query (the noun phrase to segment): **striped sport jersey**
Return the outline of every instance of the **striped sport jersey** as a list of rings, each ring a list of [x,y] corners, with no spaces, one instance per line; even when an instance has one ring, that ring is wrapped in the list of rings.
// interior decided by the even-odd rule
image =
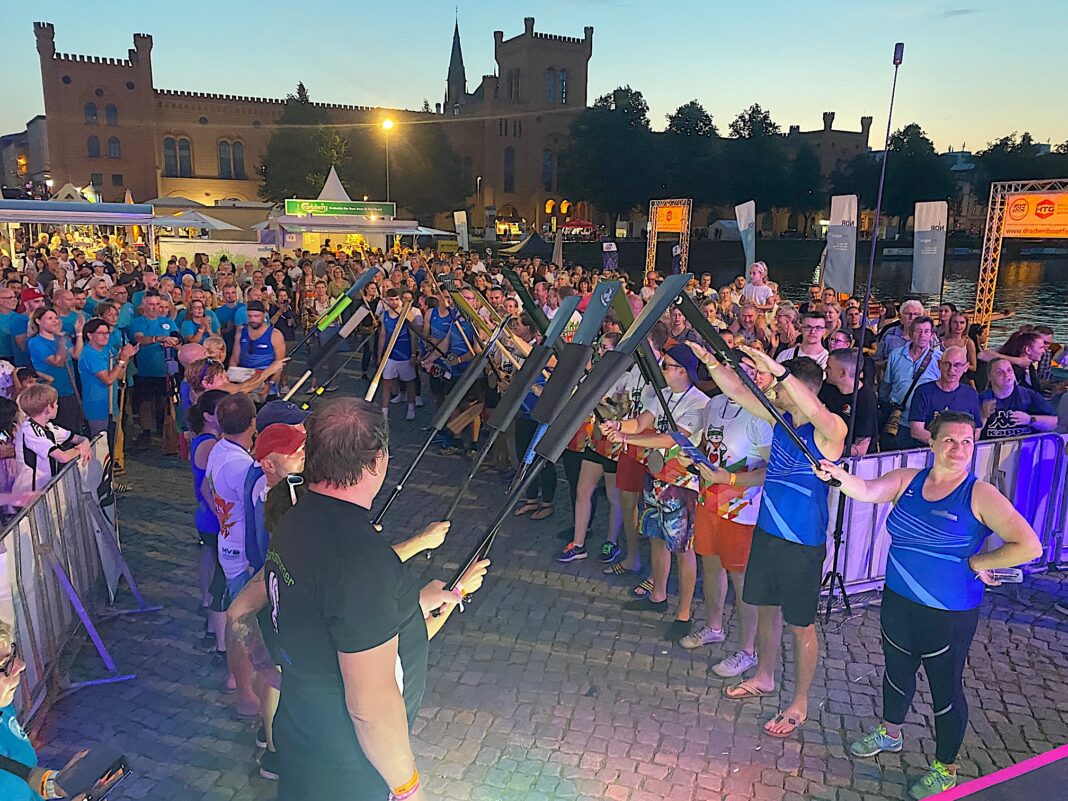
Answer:
[[[794,440],[777,424],[774,429],[757,526],[769,534],[796,543],[815,546],[825,544],[829,519],[829,486],[817,478],[808,460]],[[808,449],[818,458],[824,458],[815,441],[815,428],[810,422],[794,429]],[[785,421],[792,426],[792,417],[784,413]]]
[[[62,464],[53,457],[57,451],[69,450],[75,443],[75,436],[69,431],[51,422],[41,424],[27,417],[17,428],[15,438],[15,449],[16,457],[29,475],[29,489],[36,491],[42,489],[57,473]]]

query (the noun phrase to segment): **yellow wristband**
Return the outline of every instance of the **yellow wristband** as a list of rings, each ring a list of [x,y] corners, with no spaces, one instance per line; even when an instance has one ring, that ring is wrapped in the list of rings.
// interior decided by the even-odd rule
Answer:
[[[729,486],[733,487],[736,483],[737,478],[736,474],[730,472],[729,477]]]

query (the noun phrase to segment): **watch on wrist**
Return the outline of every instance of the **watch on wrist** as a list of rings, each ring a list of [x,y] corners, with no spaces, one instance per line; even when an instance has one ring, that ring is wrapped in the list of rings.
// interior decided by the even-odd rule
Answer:
[[[775,377],[776,382],[780,383],[792,375],[792,371],[788,368],[784,367],[782,373]]]

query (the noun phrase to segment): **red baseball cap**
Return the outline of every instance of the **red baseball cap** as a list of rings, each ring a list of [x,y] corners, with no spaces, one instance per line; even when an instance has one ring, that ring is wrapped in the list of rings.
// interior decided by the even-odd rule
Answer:
[[[267,456],[274,453],[285,455],[291,455],[295,453],[306,443],[306,433],[301,427],[277,423],[265,427],[257,436],[254,445],[253,453],[256,460],[260,461]]]
[[[24,303],[29,300],[35,300],[44,299],[45,297],[44,293],[39,289],[35,287],[25,287],[21,293],[20,300]]]

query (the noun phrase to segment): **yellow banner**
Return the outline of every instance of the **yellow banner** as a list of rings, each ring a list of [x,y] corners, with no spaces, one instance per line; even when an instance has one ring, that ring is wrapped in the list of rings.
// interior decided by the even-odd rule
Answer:
[[[656,209],[656,229],[658,233],[681,233],[685,224],[684,220],[687,210],[685,206],[680,205],[676,206],[658,206]]]
[[[1047,192],[1009,195],[1006,205],[1003,228],[1003,238],[1068,238],[1068,192]]]

